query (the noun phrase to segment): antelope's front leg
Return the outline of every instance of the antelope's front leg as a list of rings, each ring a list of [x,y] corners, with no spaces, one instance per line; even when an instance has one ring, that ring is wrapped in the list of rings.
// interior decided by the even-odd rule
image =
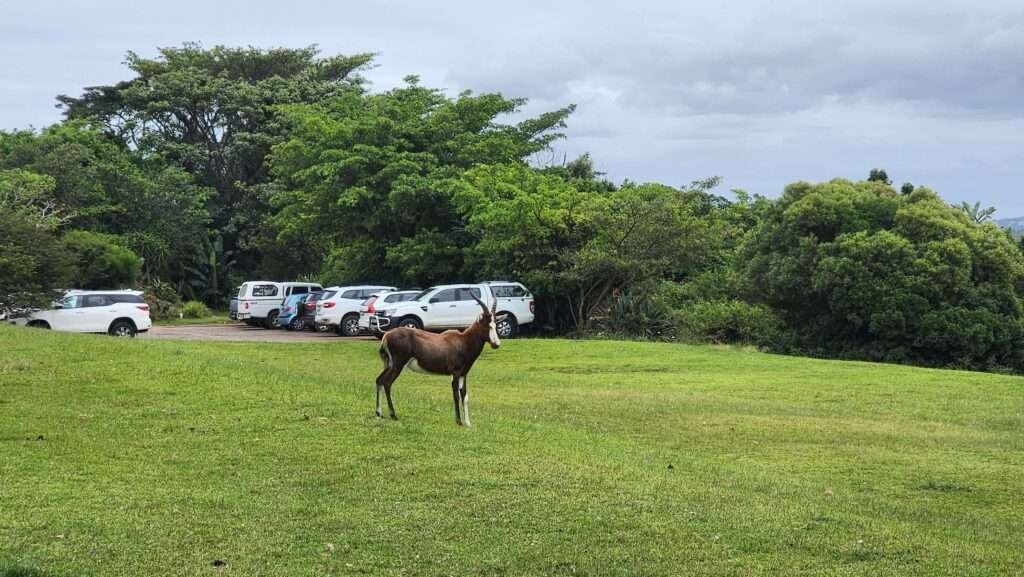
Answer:
[[[462,424],[460,407],[459,376],[453,376],[452,385],[452,389],[455,414],[455,418],[457,425],[461,426]]]
[[[461,402],[463,414],[463,421],[466,427],[471,426],[468,404],[468,392],[466,382],[466,377],[462,376],[460,379],[460,386]]]

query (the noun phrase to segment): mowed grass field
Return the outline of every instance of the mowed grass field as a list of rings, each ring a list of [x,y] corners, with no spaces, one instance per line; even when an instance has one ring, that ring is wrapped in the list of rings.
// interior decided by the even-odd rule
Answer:
[[[727,348],[602,341],[518,340],[485,352],[468,380],[473,428],[455,428],[449,380],[406,372],[394,386],[399,422],[375,419],[373,379],[381,368],[374,341],[303,344],[205,343],[114,339],[0,327],[0,577],[116,575],[957,575],[1021,575],[1024,571],[1024,379],[1007,376],[783,357]]]

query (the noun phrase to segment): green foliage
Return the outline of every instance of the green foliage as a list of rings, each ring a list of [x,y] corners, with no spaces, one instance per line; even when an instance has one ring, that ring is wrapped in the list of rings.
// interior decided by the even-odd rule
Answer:
[[[74,256],[77,263],[77,269],[73,281],[75,288],[88,289],[111,289],[131,287],[137,281],[141,268],[141,259],[129,249],[118,244],[119,239],[111,235],[79,230],[64,234],[63,242]]]
[[[9,308],[45,306],[57,296],[57,290],[68,288],[75,273],[74,258],[49,227],[25,218],[16,211],[0,210],[0,314]]]
[[[205,303],[198,301],[188,301],[182,304],[180,311],[183,317],[191,319],[210,317],[212,313]]]
[[[606,316],[596,321],[597,330],[615,335],[657,340],[674,340],[678,334],[671,309],[662,302],[641,290],[620,295],[613,299]]]
[[[886,185],[891,185],[892,183],[891,179],[888,177],[887,172],[883,169],[875,168],[870,170],[869,176],[867,180],[869,182],[879,182]]]
[[[212,191],[194,184],[193,176],[179,168],[166,166],[157,158],[141,158],[124,144],[85,121],[73,121],[49,127],[38,133],[27,131],[10,133],[0,132],[0,198],[20,197],[37,214],[54,226],[61,224],[74,228],[121,236],[125,245],[144,258],[144,278],[161,277],[181,281],[190,256],[205,235],[209,219],[205,205]]]
[[[259,260],[257,241],[263,234],[262,224],[268,209],[262,187],[268,180],[264,160],[272,145],[284,138],[278,105],[321,102],[343,93],[361,94],[362,79],[357,73],[369,65],[372,55],[319,57],[316,47],[296,49],[279,48],[271,49],[216,47],[207,49],[197,44],[187,43],[179,47],[160,48],[158,58],[145,58],[129,51],[125,62],[135,77],[116,84],[89,88],[79,97],[59,96],[69,119],[87,119],[101,124],[111,136],[137,149],[145,158],[158,158],[190,173],[198,184],[215,191],[207,203],[213,231],[198,237],[220,236],[226,251],[237,253],[240,265],[255,270]],[[226,294],[226,284],[215,287],[220,296]],[[179,253],[193,255],[190,246]],[[200,292],[207,294],[213,288],[204,287]]]
[[[472,241],[453,202],[461,174],[477,164],[518,164],[557,138],[571,107],[512,124],[501,124],[498,118],[517,112],[525,101],[494,94],[473,95],[467,92],[450,99],[440,91],[422,87],[414,79],[407,85],[381,94],[367,95],[352,91],[335,96],[315,105],[295,105],[279,108],[290,129],[290,137],[273,148],[270,160],[275,185],[266,189],[276,212],[269,222],[276,233],[263,239],[285,249],[288,276],[315,270],[324,260],[326,276],[356,280],[371,272],[380,281],[428,284],[444,280],[463,268],[462,252]]]
[[[38,226],[54,230],[68,221],[71,217],[53,198],[55,183],[54,178],[18,168],[10,170],[0,170],[0,212],[16,215]]]
[[[742,259],[748,297],[777,309],[795,337],[793,347],[816,354],[990,369],[1010,367],[1024,370],[1022,309],[1016,289],[1024,274],[1024,258],[1008,236],[992,224],[979,225],[958,208],[949,207],[930,190],[920,187],[903,196],[881,183],[837,181],[815,185],[800,183],[788,186],[782,198],[769,209],[744,248]]]
[[[964,211],[964,213],[976,223],[982,223],[991,220],[996,211],[995,207],[982,207],[980,201],[973,204],[973,205],[963,200],[957,207]]]
[[[678,334],[680,339],[696,342],[750,344],[762,346],[778,346],[783,335],[781,319],[767,306],[731,299],[733,300],[719,300],[697,301],[674,311],[673,319],[678,327]]]
[[[466,223],[466,229],[477,241],[467,250],[467,265],[482,276],[520,278],[545,299],[564,299],[563,318],[554,320],[573,329],[587,329],[591,319],[609,304],[609,296],[654,278],[685,278],[711,262],[723,239],[720,229],[708,219],[697,218],[691,192],[662,185],[629,183],[616,191],[592,190],[554,174],[539,172],[521,165],[481,166],[465,174],[455,198]]]
[[[150,315],[153,320],[164,320],[172,318],[176,318],[180,310],[181,300],[179,295],[172,284],[158,279],[150,279],[147,284],[143,287],[144,298],[150,307]]]

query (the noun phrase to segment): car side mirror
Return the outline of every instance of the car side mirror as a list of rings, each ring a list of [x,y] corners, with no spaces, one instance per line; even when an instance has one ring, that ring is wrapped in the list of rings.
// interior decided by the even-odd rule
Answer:
[[[440,299],[436,297],[429,299],[429,303],[433,304],[441,301],[440,300]]]
[[[55,304],[54,307],[54,309],[64,309],[63,304]]]

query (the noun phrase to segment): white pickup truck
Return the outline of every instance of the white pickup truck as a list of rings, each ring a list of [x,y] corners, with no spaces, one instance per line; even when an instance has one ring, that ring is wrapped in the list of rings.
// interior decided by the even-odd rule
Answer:
[[[281,306],[285,299],[294,294],[304,294],[323,290],[320,284],[313,283],[297,282],[249,281],[240,286],[235,297],[230,302],[230,318],[243,321],[252,326],[257,326],[261,325],[267,328],[274,328]]]
[[[398,326],[404,326],[430,330],[463,329],[472,324],[481,313],[479,305],[473,297],[479,298],[490,307],[493,298],[496,302],[498,315],[505,317],[496,325],[499,336],[503,338],[515,337],[521,326],[534,322],[535,303],[532,295],[520,282],[490,281],[478,284],[440,285],[425,290],[413,300],[396,303],[395,307],[389,304],[377,309],[375,316],[370,319],[370,330],[379,333]]]

